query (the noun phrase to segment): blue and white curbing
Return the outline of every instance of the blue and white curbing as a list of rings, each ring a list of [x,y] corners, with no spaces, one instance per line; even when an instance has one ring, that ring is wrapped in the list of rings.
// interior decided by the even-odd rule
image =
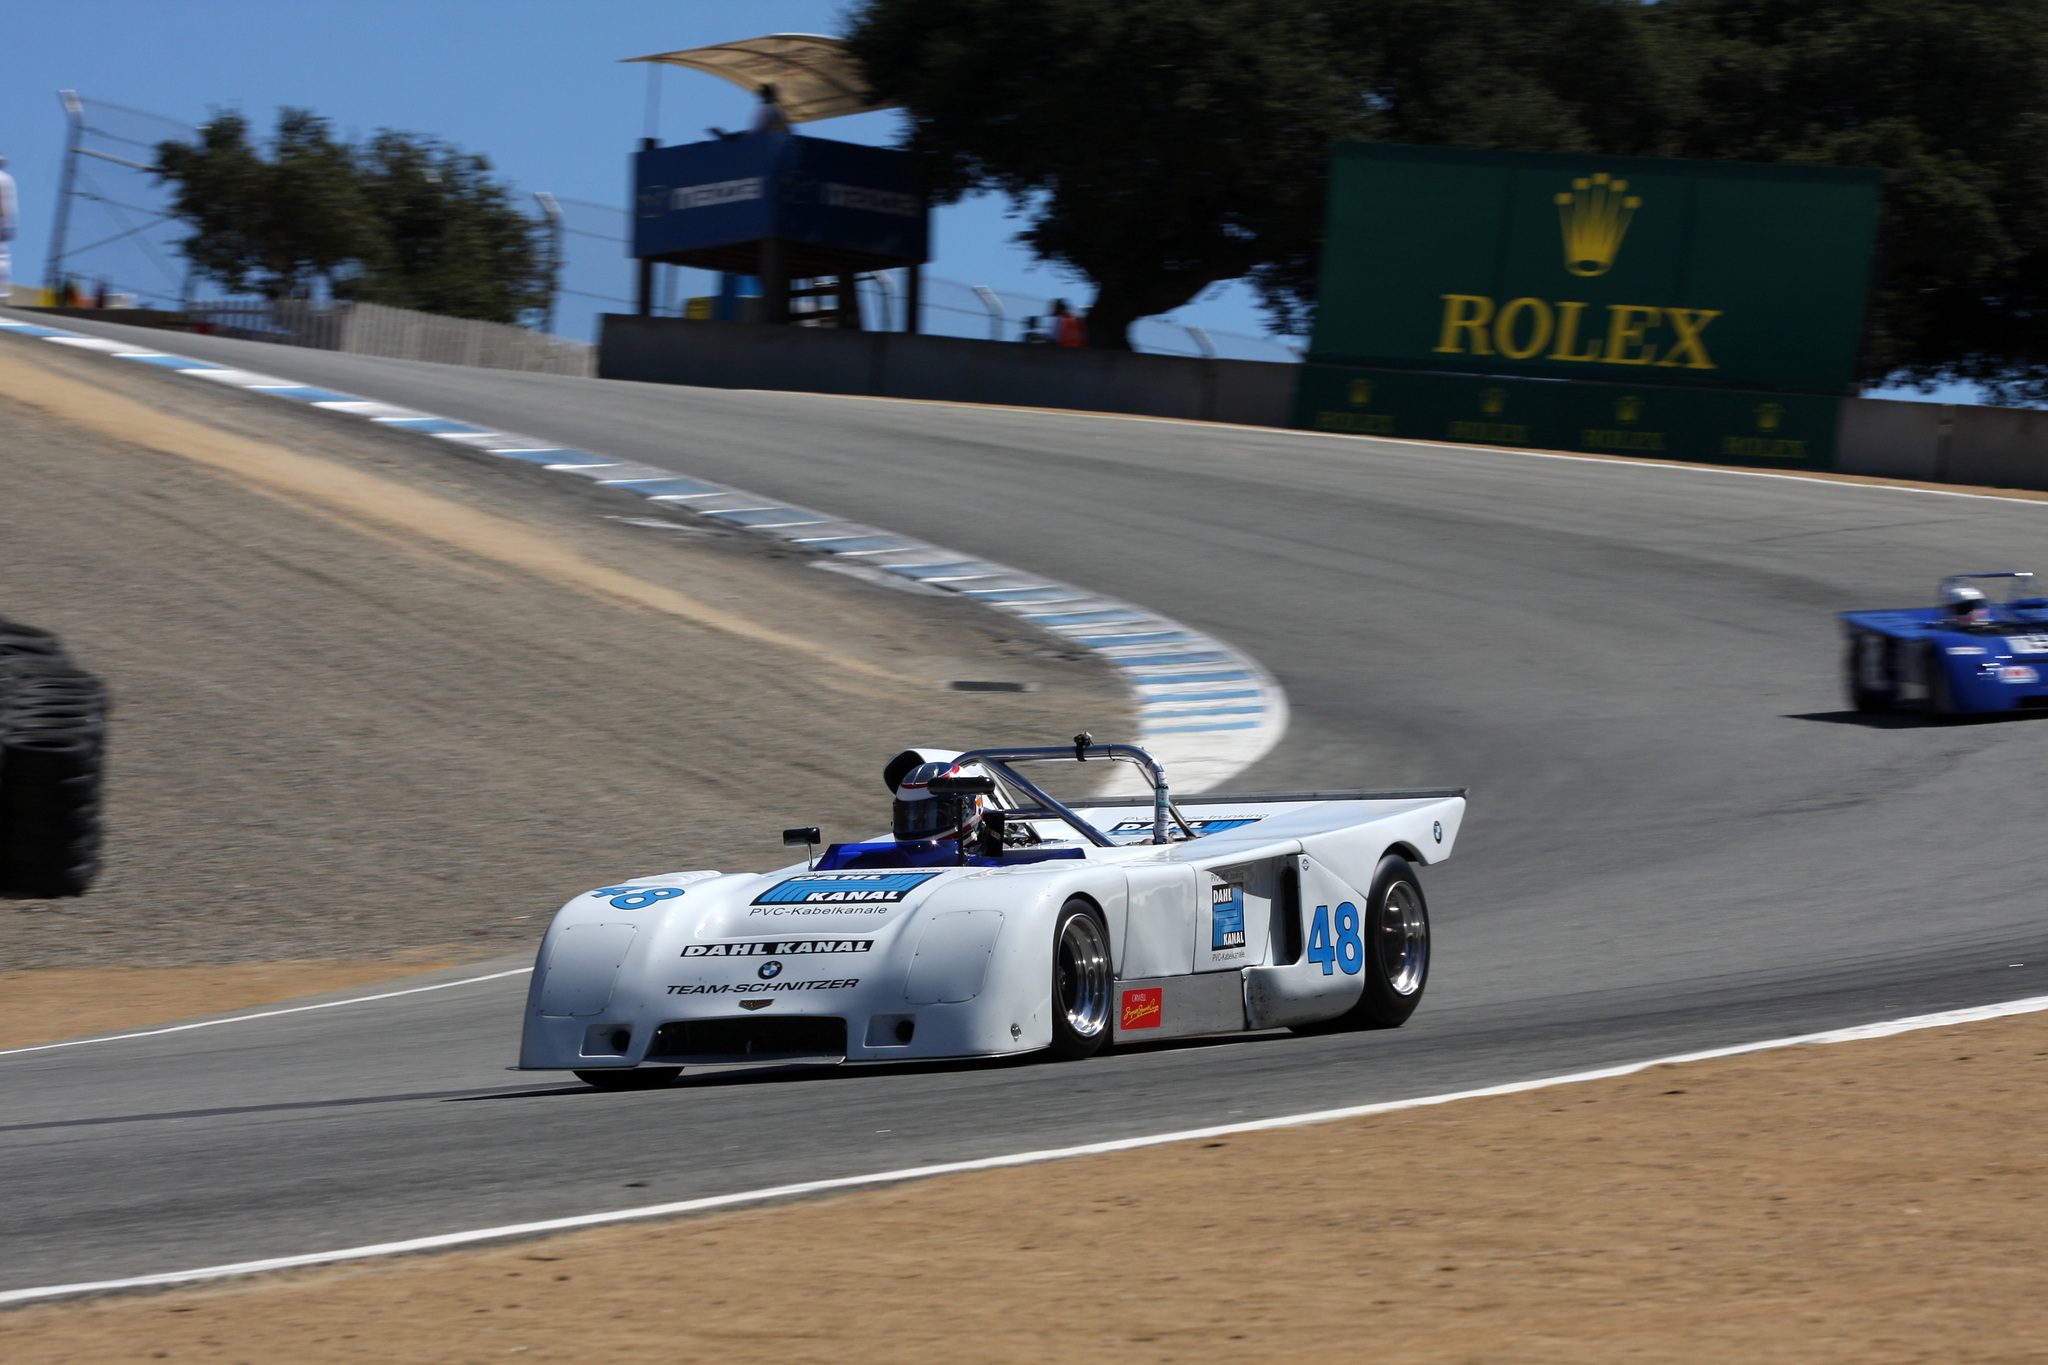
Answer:
[[[1283,689],[1255,659],[1219,640],[1143,607],[899,534],[656,466],[632,463],[293,381],[0,316],[0,331],[138,362],[415,432],[639,494],[647,500],[790,543],[824,556],[818,563],[880,581],[964,596],[1053,632],[1111,662],[1134,690],[1140,711],[1139,741],[1165,764],[1177,790],[1193,792],[1215,789],[1267,753],[1285,733],[1289,710]]]

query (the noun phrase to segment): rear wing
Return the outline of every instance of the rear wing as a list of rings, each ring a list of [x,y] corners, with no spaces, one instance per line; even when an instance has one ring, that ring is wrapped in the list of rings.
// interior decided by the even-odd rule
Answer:
[[[1389,819],[1436,809],[1441,839],[1431,841],[1447,852],[1462,818],[1468,787],[1274,793],[1204,794],[1176,800],[1193,837],[1175,839],[1176,857],[1207,864],[1226,862],[1300,847],[1299,841]],[[1153,813],[1142,797],[1079,799],[1069,805],[1087,816],[1117,844],[1147,843]]]

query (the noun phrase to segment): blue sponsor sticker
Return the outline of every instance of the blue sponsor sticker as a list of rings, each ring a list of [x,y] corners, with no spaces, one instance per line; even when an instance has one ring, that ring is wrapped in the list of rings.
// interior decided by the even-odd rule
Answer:
[[[800,874],[785,880],[766,890],[751,903],[758,906],[858,906],[899,902],[918,887],[941,874],[935,871],[907,872],[839,872]]]
[[[1247,940],[1244,922],[1244,887],[1237,883],[1221,883],[1211,887],[1212,907],[1212,951],[1245,947]]]

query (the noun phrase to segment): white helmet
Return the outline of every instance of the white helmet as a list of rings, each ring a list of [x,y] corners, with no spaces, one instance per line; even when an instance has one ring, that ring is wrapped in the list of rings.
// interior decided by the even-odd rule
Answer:
[[[1940,605],[1952,616],[1968,616],[1986,608],[1989,602],[1984,592],[1968,582],[1950,580],[1942,584],[1939,594]]]
[[[904,844],[927,844],[942,840],[965,840],[979,830],[983,814],[983,797],[966,794],[935,795],[927,789],[933,779],[966,775],[961,767],[949,760],[920,764],[903,777],[896,790],[893,811],[893,832],[897,841]]]

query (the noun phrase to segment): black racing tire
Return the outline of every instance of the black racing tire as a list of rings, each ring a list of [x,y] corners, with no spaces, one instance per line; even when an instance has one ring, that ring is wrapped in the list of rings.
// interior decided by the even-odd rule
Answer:
[[[1097,908],[1083,897],[1068,898],[1056,919],[1052,939],[1052,1030],[1051,1055],[1059,1061],[1080,1060],[1099,1054],[1111,1039],[1116,991],[1113,963],[1106,926]]]
[[[104,829],[100,813],[101,737],[41,729],[13,730],[0,737],[0,899],[51,899],[84,895],[97,872]]]
[[[1856,711],[1867,714],[1884,714],[1894,710],[1896,698],[1895,687],[1882,690],[1869,688],[1864,685],[1858,639],[1852,635],[1847,646],[1845,660],[1845,685],[1849,701]],[[1885,641],[1878,640],[1876,648],[1886,649]]]
[[[77,897],[85,894],[98,870],[99,863],[95,860],[66,868],[47,868],[35,866],[13,866],[0,869],[0,898],[41,900]]]
[[[1403,857],[1392,854],[1383,857],[1375,873],[1362,928],[1364,989],[1358,1002],[1335,1022],[1342,1029],[1383,1029],[1401,1027],[1417,1009],[1426,987],[1431,957],[1431,935],[1426,900],[1413,866]]]
[[[681,1074],[683,1067],[634,1067],[621,1068],[578,1070],[572,1074],[595,1089],[615,1091],[653,1089],[669,1085]]]

